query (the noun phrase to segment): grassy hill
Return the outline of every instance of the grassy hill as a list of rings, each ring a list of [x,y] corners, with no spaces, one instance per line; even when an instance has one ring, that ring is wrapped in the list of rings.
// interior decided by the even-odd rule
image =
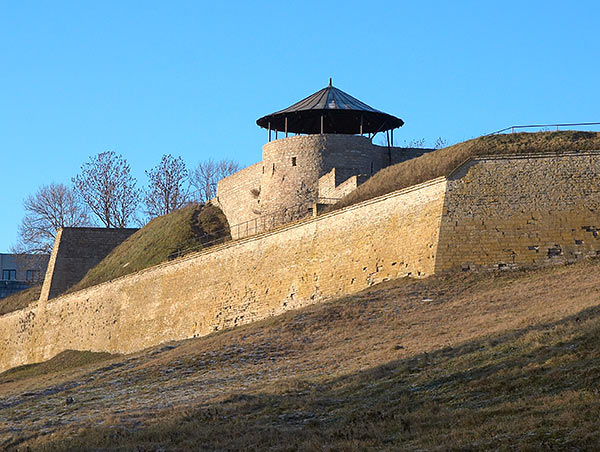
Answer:
[[[81,281],[67,291],[72,292],[123,276],[152,266],[189,252],[201,250],[203,246],[211,244],[216,241],[230,239],[229,227],[225,216],[218,207],[211,205],[202,206],[197,204],[182,208],[167,215],[155,218],[116,248],[96,266],[89,271]]]
[[[200,450],[349,451],[414,450],[599,450],[600,438],[597,422],[600,409],[600,262],[594,261],[534,271],[440,275],[421,280],[400,279],[378,285],[360,293],[198,339],[169,343],[127,356],[82,356],[83,367],[62,366],[52,361],[0,375],[0,449],[18,448],[31,451],[94,450]],[[76,358],[69,352],[69,363]]]
[[[40,295],[42,286],[40,284],[13,294],[0,300],[0,316],[17,310],[23,309],[38,300]]]
[[[600,132],[568,131],[554,132],[501,134],[480,137],[429,153],[417,158],[388,167],[380,171],[351,193],[338,202],[332,209],[337,209],[436,178],[449,175],[452,171],[469,158],[479,155],[508,154],[519,153],[540,153],[562,151],[593,150],[600,150]]]

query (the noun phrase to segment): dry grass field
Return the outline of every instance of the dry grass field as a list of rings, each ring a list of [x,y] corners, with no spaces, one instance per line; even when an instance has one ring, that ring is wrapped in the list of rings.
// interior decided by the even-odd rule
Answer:
[[[600,450],[600,386],[600,262],[586,262],[575,265],[534,271],[441,275],[422,280],[401,279],[380,284],[356,295],[291,312],[263,321],[196,339],[162,345],[131,355],[119,356],[68,351],[45,363],[17,368],[0,375],[0,449],[36,451],[92,450],[96,451],[273,450],[277,451],[488,450]]]

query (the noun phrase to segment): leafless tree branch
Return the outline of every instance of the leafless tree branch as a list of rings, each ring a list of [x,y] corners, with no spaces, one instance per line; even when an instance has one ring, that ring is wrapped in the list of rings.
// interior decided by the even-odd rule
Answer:
[[[111,151],[107,151],[91,157],[89,162],[82,165],[80,174],[73,178],[76,190],[93,214],[97,216],[105,227],[123,228],[132,220],[140,200],[139,191],[136,187],[136,180],[130,175],[130,168],[125,159]]]

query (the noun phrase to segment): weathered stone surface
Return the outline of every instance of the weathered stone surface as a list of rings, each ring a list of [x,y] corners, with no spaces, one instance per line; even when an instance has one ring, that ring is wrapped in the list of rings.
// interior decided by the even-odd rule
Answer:
[[[275,231],[224,245],[106,283],[35,305],[28,309],[0,317],[0,369],[47,359],[66,349],[118,352],[127,353],[166,341],[193,337],[274,315],[284,311],[356,291],[383,280],[407,275],[424,276],[432,274],[446,179],[438,179],[433,181]]]
[[[474,269],[493,269],[523,266],[535,266],[572,262],[586,256],[596,256],[600,247],[600,187],[600,151],[574,153],[496,156],[473,159],[450,176],[446,193],[436,263],[436,272],[453,268]]]
[[[400,148],[374,145],[368,138],[362,136],[335,134],[322,134],[320,135],[300,135],[272,141],[263,146],[263,161],[256,164],[222,180],[218,184],[217,202],[224,212],[232,228],[232,236],[236,238],[245,236],[245,225],[238,236],[236,225],[249,221],[249,232],[255,233],[253,226],[262,231],[258,222],[254,225],[251,221],[265,215],[269,215],[302,205],[308,200],[307,207],[318,197],[342,197],[376,172],[388,166],[423,154],[431,149]]]

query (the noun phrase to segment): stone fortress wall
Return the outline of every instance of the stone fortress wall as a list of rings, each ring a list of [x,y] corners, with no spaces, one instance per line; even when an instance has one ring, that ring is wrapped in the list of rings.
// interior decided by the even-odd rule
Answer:
[[[281,313],[285,311],[361,290],[377,282],[406,275],[423,276],[433,273],[436,244],[446,180],[440,179],[270,232],[231,242],[102,284],[56,298],[0,317],[0,371],[18,365],[46,360],[66,349],[128,353],[167,341],[200,336]]]
[[[258,217],[260,212],[260,207],[258,195],[260,191],[260,181],[262,174],[262,161],[241,170],[232,175],[218,181],[217,186],[217,197],[213,202],[220,207],[231,225],[238,224],[252,220]]]
[[[497,269],[573,262],[583,257],[597,256],[600,246],[600,155],[598,151],[573,153],[496,156],[475,158],[455,171],[448,179],[436,261],[436,272],[454,268],[471,269]]]
[[[273,231],[231,242],[100,285],[33,305],[29,308],[0,317],[0,369],[47,359],[66,349],[90,350],[127,353],[166,341],[194,337],[271,316],[287,310],[358,291],[383,280],[405,276],[420,277],[451,269],[507,268],[525,265],[536,266],[573,261],[600,253],[600,151],[543,155],[513,155],[475,158],[464,164],[447,178],[440,178]]]
[[[263,146],[263,161],[222,180],[218,184],[217,203],[223,210],[230,224],[234,225],[279,212],[305,204],[312,207],[313,202],[319,198],[340,198],[351,191],[382,168],[419,156],[432,149],[399,148],[374,145],[367,137],[355,135],[331,134],[299,135],[272,141]]]
[[[110,252],[138,230],[134,228],[113,229],[109,228],[93,228],[63,228],[58,231],[48,265],[40,297],[41,302],[56,297],[81,280],[87,272],[107,256]]]

